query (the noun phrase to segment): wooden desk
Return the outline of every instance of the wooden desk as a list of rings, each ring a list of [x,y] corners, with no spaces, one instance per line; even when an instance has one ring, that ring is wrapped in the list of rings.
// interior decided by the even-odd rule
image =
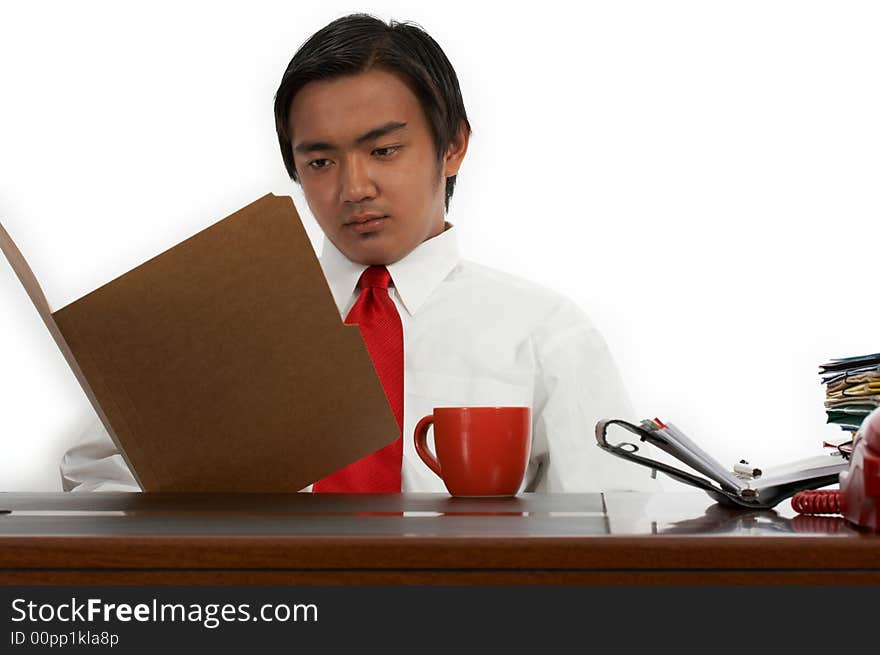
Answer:
[[[0,584],[508,584],[667,583],[678,584],[783,583],[880,584],[880,535],[859,533],[841,519],[812,520],[796,516],[786,502],[773,511],[754,512],[723,509],[701,493],[524,495],[511,499],[453,499],[442,493],[362,496],[297,494],[285,495],[237,495],[0,493],[0,508],[13,511],[0,517]]]

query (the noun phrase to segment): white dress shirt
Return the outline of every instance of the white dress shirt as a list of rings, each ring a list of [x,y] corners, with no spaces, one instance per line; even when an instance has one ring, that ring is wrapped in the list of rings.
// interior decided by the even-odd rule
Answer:
[[[582,311],[570,299],[530,282],[459,258],[455,229],[450,225],[443,233],[421,244],[403,259],[387,267],[395,286],[388,290],[401,316],[404,341],[404,397],[402,491],[446,491],[442,481],[424,464],[415,451],[413,433],[416,423],[438,406],[518,405],[532,408],[532,446],[523,490],[545,491],[660,490],[648,470],[601,451],[595,443],[594,426],[601,417],[635,418],[615,365],[603,339]],[[61,472],[65,490],[139,490],[137,484],[102,424],[97,422],[62,459]],[[356,284],[366,266],[350,261],[326,238],[320,262],[341,317],[345,317],[357,298]]]

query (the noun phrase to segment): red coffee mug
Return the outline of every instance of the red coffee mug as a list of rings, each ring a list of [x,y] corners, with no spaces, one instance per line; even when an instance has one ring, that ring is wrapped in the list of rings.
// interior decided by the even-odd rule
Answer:
[[[529,407],[439,407],[420,420],[414,431],[415,446],[418,454],[428,467],[441,478],[451,496],[515,496],[524,478],[529,456],[531,419]],[[427,446],[427,431],[433,423],[436,458]]]

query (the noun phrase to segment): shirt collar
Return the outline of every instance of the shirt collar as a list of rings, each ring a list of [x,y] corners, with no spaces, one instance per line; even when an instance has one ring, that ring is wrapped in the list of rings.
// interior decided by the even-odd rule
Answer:
[[[387,266],[398,295],[406,310],[413,315],[458,263],[460,259],[456,233],[452,225],[447,223],[447,228],[440,234],[423,242],[401,260]],[[320,262],[335,302],[341,311],[348,303],[366,266],[351,261],[340,252],[330,240],[325,237]]]

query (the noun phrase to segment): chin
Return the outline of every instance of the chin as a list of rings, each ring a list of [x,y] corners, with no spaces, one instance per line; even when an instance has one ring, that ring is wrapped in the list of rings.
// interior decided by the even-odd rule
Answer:
[[[350,260],[363,265],[389,265],[401,259],[404,255],[397,255],[396,251],[385,247],[380,247],[377,243],[375,248],[372,244],[362,243],[348,250],[344,253]]]
[[[387,265],[392,264],[406,256],[415,246],[408,248],[394,239],[389,235],[378,232],[365,235],[356,240],[349,240],[343,253],[352,261],[365,265]]]

